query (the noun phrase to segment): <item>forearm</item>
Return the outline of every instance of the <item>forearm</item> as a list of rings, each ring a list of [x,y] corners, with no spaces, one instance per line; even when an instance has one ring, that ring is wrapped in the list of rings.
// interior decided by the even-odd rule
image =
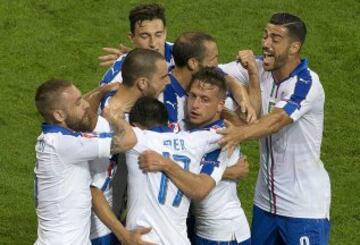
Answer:
[[[113,125],[112,123],[114,133],[111,144],[111,154],[115,154],[129,150],[135,146],[137,142],[137,139],[135,133],[130,125],[123,119],[119,119],[117,122],[113,122]]]
[[[259,116],[261,108],[261,100],[260,83],[259,74],[256,72],[249,74],[250,83],[249,84],[249,96],[250,102],[253,107],[255,110],[257,115]]]
[[[250,102],[249,94],[248,93],[245,86],[236,81],[234,78],[228,75],[227,77],[226,75],[226,83],[228,87],[228,88],[235,100],[238,104],[241,104],[242,101],[249,102]]]
[[[175,163],[170,160],[167,161],[171,161],[170,162],[164,171],[167,175],[172,181],[185,195],[191,199],[200,201],[207,196],[207,195],[215,185],[215,181],[209,176],[204,174],[194,174],[183,169]]]
[[[117,218],[106,200],[102,192],[102,191],[95,187],[91,187],[92,201],[92,207],[93,209],[96,214],[105,225],[110,229],[111,229],[118,239],[121,240],[126,239],[128,235],[129,236],[128,232]]]
[[[277,132],[282,128],[291,123],[292,123],[292,120],[286,113],[283,109],[275,108],[273,112],[261,118],[255,123],[246,126],[241,129],[237,134],[241,140],[239,141],[258,139],[273,134]]]
[[[221,117],[226,120],[231,122],[233,125],[238,126],[246,125],[247,124],[246,119],[241,118],[237,111],[235,112],[230,111],[225,108],[222,112],[222,113]]]

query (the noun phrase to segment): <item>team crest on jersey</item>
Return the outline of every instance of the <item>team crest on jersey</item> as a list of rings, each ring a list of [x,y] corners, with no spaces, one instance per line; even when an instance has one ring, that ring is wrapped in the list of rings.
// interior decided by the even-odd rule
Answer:
[[[174,134],[175,133],[178,133],[180,131],[180,127],[178,123],[174,122],[176,123],[172,122],[174,123],[168,123],[168,127],[172,129],[173,129]]]
[[[203,157],[201,160],[200,165],[213,165],[215,167],[219,167],[220,161],[216,160],[207,160],[206,157]]]

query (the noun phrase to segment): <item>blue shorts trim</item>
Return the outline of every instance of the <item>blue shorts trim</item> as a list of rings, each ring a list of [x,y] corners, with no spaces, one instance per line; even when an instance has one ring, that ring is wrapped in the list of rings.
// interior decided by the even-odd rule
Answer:
[[[239,243],[235,240],[229,241],[219,241],[209,240],[196,235],[195,236],[195,242],[191,244],[198,245],[251,245],[251,240],[250,238],[246,240]]]
[[[276,215],[254,206],[253,209],[253,215],[251,231],[251,241],[252,245],[280,245],[284,244],[305,245],[310,245],[314,244],[321,245],[326,245],[329,243],[330,229],[330,223],[328,219],[317,219],[295,218]]]
[[[94,239],[91,240],[92,245],[120,245],[120,243],[117,239],[116,237],[113,233],[109,233],[111,234]]]

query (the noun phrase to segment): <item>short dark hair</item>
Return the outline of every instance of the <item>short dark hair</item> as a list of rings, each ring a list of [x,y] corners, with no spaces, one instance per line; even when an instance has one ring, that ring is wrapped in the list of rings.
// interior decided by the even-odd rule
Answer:
[[[291,37],[295,40],[300,41],[302,45],[303,44],[305,40],[307,30],[306,29],[305,23],[297,16],[287,13],[283,12],[285,13],[276,13],[272,15],[270,20],[269,23],[276,25],[281,25],[285,27],[288,31]]]
[[[132,9],[129,14],[130,28],[131,32],[134,33],[136,24],[139,22],[141,23],[142,22],[148,20],[160,19],[163,23],[164,26],[166,26],[165,11],[165,9],[161,6],[157,4],[141,4]]]
[[[157,68],[155,63],[159,60],[163,60],[165,59],[159,52],[152,50],[140,48],[135,48],[128,53],[126,57],[122,66],[122,72],[123,84],[129,87],[133,86],[136,80],[141,77],[146,77],[151,79]]]
[[[199,81],[203,83],[210,84],[214,86],[218,87],[221,94],[221,96],[225,98],[227,87],[225,79],[225,74],[219,68],[205,67],[203,68],[202,68],[197,72],[193,75],[191,81],[189,85],[189,90],[192,87],[195,81]]]
[[[172,52],[176,66],[182,67],[186,66],[189,59],[194,58],[200,61],[202,61],[205,55],[206,49],[204,45],[205,41],[215,42],[215,39],[210,35],[205,33],[199,32],[183,32],[177,39],[174,44]]]
[[[166,109],[165,105],[158,100],[149,96],[145,96],[138,99],[132,108],[129,114],[129,120],[131,124],[137,123],[147,129],[155,127],[167,125],[168,121],[168,113]]]
[[[47,122],[53,120],[51,113],[52,110],[56,109],[56,107],[58,103],[58,99],[62,92],[73,85],[73,83],[69,81],[52,79],[47,81],[46,81],[39,86],[36,91],[35,98],[35,104],[38,111]]]

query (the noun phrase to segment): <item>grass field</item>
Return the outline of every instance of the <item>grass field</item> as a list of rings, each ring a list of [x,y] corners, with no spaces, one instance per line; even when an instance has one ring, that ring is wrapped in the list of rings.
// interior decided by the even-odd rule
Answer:
[[[34,91],[39,84],[49,78],[71,79],[84,91],[92,89],[97,83],[106,69],[98,67],[97,56],[101,54],[101,47],[116,45],[121,41],[130,46],[127,40],[128,24],[127,16],[129,9],[139,1],[101,0],[61,0],[0,0],[0,76],[1,82],[0,103],[0,244],[32,244],[36,238],[36,218],[34,210],[33,194],[34,145],[40,130],[40,117],[36,114],[33,102]],[[279,11],[287,11],[300,15],[308,26],[308,34],[303,51],[303,56],[308,58],[310,67],[318,73],[326,91],[325,129],[322,150],[322,159],[330,175],[332,184],[331,231],[331,244],[337,245],[360,244],[360,129],[360,104],[356,96],[360,93],[360,30],[360,0],[283,1],[205,0],[192,1],[178,0],[160,1],[167,9],[168,40],[173,41],[181,32],[194,30],[209,32],[217,39],[222,62],[231,61],[234,57],[236,50],[250,48],[259,53],[263,28],[272,13]],[[254,187],[258,166],[257,142],[249,142],[243,147],[252,162],[250,178],[240,183],[239,191],[246,213],[250,219]]]

